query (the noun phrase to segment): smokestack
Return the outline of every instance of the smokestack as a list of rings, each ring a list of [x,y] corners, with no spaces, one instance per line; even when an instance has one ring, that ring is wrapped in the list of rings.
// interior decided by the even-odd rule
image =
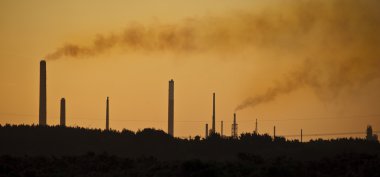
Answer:
[[[303,138],[303,130],[301,128],[301,136],[300,141],[302,144]]]
[[[255,134],[258,134],[258,123],[256,118],[255,129]]]
[[[273,140],[275,140],[276,136],[276,127],[274,125],[274,129],[273,132],[274,130]]]
[[[47,114],[47,110],[46,105],[47,107],[46,98],[46,62],[45,60],[41,60],[40,63],[40,92],[39,109],[39,125],[42,126],[46,126],[47,124],[46,116]]]
[[[107,97],[106,104],[106,129],[108,132],[109,128],[109,97]]]
[[[64,126],[62,127],[66,126],[66,109],[65,102],[65,98],[62,98],[60,102],[60,126]]]
[[[169,92],[168,109],[168,134],[172,136],[174,136],[174,82],[172,78],[169,82]]]
[[[231,131],[231,136],[234,138],[238,138],[238,134],[237,130],[238,132],[238,127],[236,123],[236,113],[234,113],[234,117],[232,126]]]
[[[208,138],[209,133],[208,132],[208,124],[206,124],[205,127],[205,138]]]
[[[223,121],[221,121],[221,137],[223,137]]]
[[[215,93],[213,93],[213,108],[212,123],[212,132],[210,133],[216,133],[215,124]]]

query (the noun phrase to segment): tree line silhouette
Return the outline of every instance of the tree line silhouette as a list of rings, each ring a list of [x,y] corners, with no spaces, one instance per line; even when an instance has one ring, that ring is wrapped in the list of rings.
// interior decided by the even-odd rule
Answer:
[[[0,155],[9,155],[18,156],[29,155],[33,156],[40,155],[66,156],[81,155],[91,152],[98,154],[103,153],[129,158],[149,157],[151,156],[161,160],[186,160],[193,159],[223,161],[236,159],[237,154],[241,153],[258,155],[266,159],[271,159],[284,156],[299,160],[314,160],[329,157],[343,153],[362,153],[376,155],[380,155],[380,145],[378,141],[368,141],[364,139],[352,138],[346,138],[327,140],[318,139],[302,143],[297,140],[288,140],[283,137],[276,137],[275,139],[267,134],[244,133],[240,135],[238,139],[227,137],[222,137],[217,134],[213,134],[206,139],[201,138],[197,136],[193,138],[183,139],[173,137],[161,130],[156,130],[150,128],[135,132],[124,129],[121,131],[110,130],[106,131],[99,129],[88,129],[77,127],[45,126],[25,125],[0,125]]]
[[[376,177],[380,175],[380,171],[378,169],[380,165],[380,159],[377,155],[357,153],[346,153],[312,161],[301,161],[286,157],[281,156],[273,159],[265,159],[260,156],[241,153],[236,155],[236,159],[228,161],[204,161],[196,159],[177,161],[170,161],[160,160],[153,157],[125,158],[104,153],[99,154],[91,153],[78,156],[25,156],[17,157],[6,155],[0,156],[0,176],[51,177],[60,177],[65,176],[80,177],[84,176],[99,177],[117,177],[121,176],[142,177],[175,177],[179,176],[188,177],[232,177],[253,176],[272,177],[276,176],[287,177],[325,177],[323,176],[345,177],[349,176],[356,177]]]

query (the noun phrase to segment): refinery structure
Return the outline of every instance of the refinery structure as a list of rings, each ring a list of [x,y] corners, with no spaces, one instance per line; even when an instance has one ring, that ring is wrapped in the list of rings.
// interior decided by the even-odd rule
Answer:
[[[47,77],[47,66],[45,60],[40,60],[40,78],[39,101],[39,126],[47,126],[47,87],[46,83]],[[168,99],[168,128],[167,133],[172,136],[175,137],[174,128],[175,124],[174,117],[174,79],[169,80]],[[221,119],[221,125],[219,134],[216,130],[216,96],[215,91],[212,95],[212,111],[211,128],[210,130],[207,122],[205,125],[205,139],[211,136],[218,135],[221,137],[227,137],[224,133],[224,123]],[[66,125],[66,99],[61,97],[60,104],[60,126],[65,127]],[[239,139],[237,118],[235,112],[232,119],[231,130],[230,138]],[[105,123],[105,130],[107,131],[111,130],[110,125],[110,101],[109,97],[106,98]],[[371,141],[378,141],[378,135],[374,134],[371,126],[368,126],[366,133],[366,140]],[[258,123],[256,118],[255,127],[252,134],[258,134]],[[276,128],[274,125],[273,130],[273,139],[276,140]],[[300,136],[299,140],[303,143],[303,131],[301,128]]]

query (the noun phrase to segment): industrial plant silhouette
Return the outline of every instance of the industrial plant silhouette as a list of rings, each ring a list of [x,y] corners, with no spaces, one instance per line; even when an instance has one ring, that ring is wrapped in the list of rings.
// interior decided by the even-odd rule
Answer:
[[[204,137],[198,136],[186,138],[179,138],[175,136],[174,100],[174,80],[169,80],[168,105],[168,128],[166,132],[149,128],[135,132],[125,129],[118,131],[112,129],[110,125],[110,98],[106,97],[105,120],[105,129],[88,129],[80,127],[68,127],[66,111],[66,100],[63,96],[60,101],[60,125],[50,127],[47,123],[47,63],[42,59],[40,66],[39,125],[0,125],[0,176],[142,176],[321,176],[334,174],[334,176],[380,176],[380,146],[377,136],[370,125],[366,129],[366,139],[354,138],[344,138],[328,140],[319,139],[303,142],[303,130],[300,131],[299,139],[289,140],[282,136],[276,136],[276,126],[273,127],[273,136],[259,133],[257,118],[253,132],[239,134],[237,115],[233,112],[233,122],[231,126],[231,137],[224,134],[223,120],[221,123],[220,132],[216,132],[216,94],[213,92],[212,103],[212,117],[211,130],[206,123]],[[104,164],[100,168],[99,164]]]
[[[46,83],[47,73],[47,65],[45,60],[40,60],[40,87],[39,110],[39,126],[47,126],[47,95]],[[168,103],[168,126],[167,133],[171,136],[175,137],[174,128],[174,79],[169,80]],[[212,99],[212,126],[210,130],[207,123],[205,126],[205,138],[207,138],[211,135],[217,134],[222,137],[226,137],[223,133],[224,128],[222,120],[219,134],[216,130],[216,95],[214,91]],[[64,127],[66,126],[66,102],[65,98],[61,98],[60,115],[60,125]],[[233,113],[233,122],[231,126],[231,137],[237,139],[239,138],[238,129],[238,125],[236,115],[236,113]],[[110,109],[109,103],[110,101],[108,96],[106,99],[106,109],[105,130],[110,131],[110,117],[109,115]],[[367,135],[367,139],[378,141],[377,135],[371,136]],[[256,118],[254,134],[258,134],[258,128],[257,130],[258,123]],[[303,131],[302,128],[298,139],[302,142],[303,136]],[[273,138],[276,139],[276,128],[274,125],[273,130]],[[372,134],[372,127],[367,127],[367,133],[369,128]]]
[[[367,148],[366,144],[372,144],[368,150],[378,153],[380,150],[370,148],[379,146],[378,139],[371,126],[367,126],[366,139],[339,139],[332,141],[318,139],[307,143],[303,142],[303,131],[302,128],[298,139],[294,140],[286,140],[284,137],[276,135],[276,126],[273,127],[273,136],[266,134],[259,134],[258,129],[258,123],[256,118],[255,129],[250,133],[244,133],[239,136],[237,118],[236,112],[233,115],[233,120],[231,126],[231,136],[224,135],[223,121],[221,121],[220,133],[216,131],[216,94],[212,93],[212,119],[211,130],[206,123],[204,139],[200,136],[185,138],[179,138],[175,137],[174,100],[174,80],[169,80],[168,99],[168,126],[167,133],[161,130],[150,129],[134,132],[124,129],[120,132],[110,128],[110,98],[106,97],[105,112],[105,129],[88,129],[77,127],[67,127],[66,102],[66,98],[61,98],[60,103],[60,126],[48,126],[47,121],[47,87],[46,83],[47,75],[47,63],[43,59],[40,63],[40,77],[39,120],[38,126],[32,125],[31,126],[25,125],[14,126],[8,125],[0,127],[0,134],[3,141],[7,143],[0,150],[0,154],[31,154],[52,155],[79,154],[89,152],[100,152],[104,151],[113,154],[129,157],[135,157],[141,155],[151,155],[158,156],[163,159],[181,159],[191,157],[205,159],[227,159],[233,157],[236,153],[241,152],[261,154],[266,156],[295,154],[294,158],[310,158],[317,155],[341,152],[339,150],[326,148],[331,146],[341,146],[343,142],[351,142],[343,149],[360,150],[364,147],[355,146],[359,144]],[[283,146],[290,146],[295,148],[272,151],[272,146],[277,148]],[[320,146],[323,151],[314,152],[306,147],[313,147]],[[304,154],[300,153],[295,152],[304,152]]]
[[[46,99],[47,91],[46,86],[47,70],[46,61],[41,59],[40,64],[40,88],[39,111],[39,126],[47,126],[47,103]],[[172,136],[174,136],[174,81],[173,79],[169,81],[168,111],[168,129],[167,133]],[[213,93],[213,102],[212,123],[212,127],[209,131],[206,123],[206,131],[205,138],[210,134],[216,134],[215,119],[215,93]],[[61,98],[60,117],[60,126],[66,126],[66,102],[65,98]],[[110,130],[109,103],[109,97],[107,97],[106,102],[106,126],[105,130]],[[236,114],[234,112],[234,123],[232,126],[232,131],[231,135],[236,139],[238,135],[237,133]],[[223,130],[223,121],[220,129]]]

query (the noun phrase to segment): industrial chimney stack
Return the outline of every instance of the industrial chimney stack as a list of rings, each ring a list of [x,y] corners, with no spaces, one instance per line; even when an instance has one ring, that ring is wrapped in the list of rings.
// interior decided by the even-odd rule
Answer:
[[[212,122],[212,128],[210,133],[212,134],[216,133],[215,124],[215,93],[213,93],[213,107]]]
[[[221,121],[221,133],[220,134],[222,138],[223,136],[223,121]]]
[[[106,129],[108,132],[109,128],[109,97],[107,97],[106,104]]]
[[[169,81],[169,92],[168,109],[168,134],[172,136],[174,136],[174,83],[173,79]]]
[[[234,117],[232,126],[231,135],[233,138],[238,138],[238,126],[236,122],[236,113],[234,113]]]
[[[258,134],[258,125],[257,118],[255,124],[255,129],[254,133],[257,134]]]
[[[45,126],[47,125],[47,121],[46,114],[47,116],[46,92],[46,62],[45,60],[41,60],[40,63],[40,90],[39,109],[39,125],[41,126]]]
[[[209,134],[209,130],[208,132],[209,128],[208,130],[208,124],[206,124],[205,127],[205,138],[208,138]]]
[[[62,127],[66,126],[66,109],[65,98],[62,98],[60,102],[60,126],[64,126]]]

